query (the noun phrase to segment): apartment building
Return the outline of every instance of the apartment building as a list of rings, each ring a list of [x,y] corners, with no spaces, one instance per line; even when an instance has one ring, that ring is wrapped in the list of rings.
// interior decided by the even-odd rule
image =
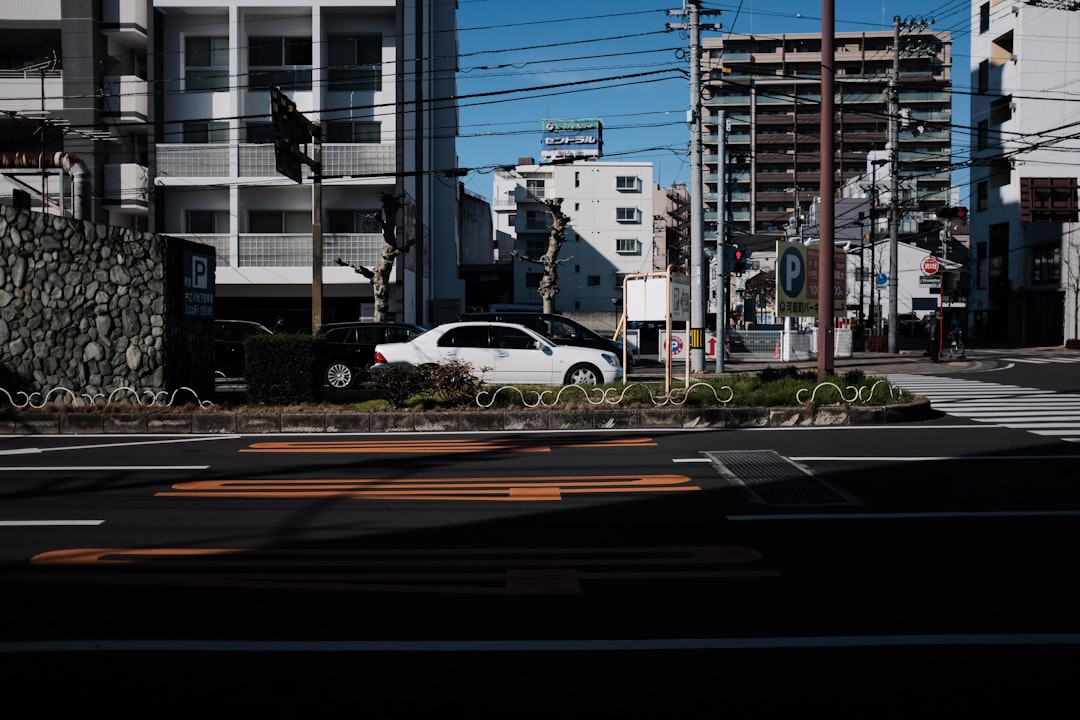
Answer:
[[[654,272],[657,252],[654,242],[654,187],[652,163],[588,161],[580,160],[563,164],[536,164],[531,158],[521,158],[516,166],[495,171],[492,205],[499,262],[511,264],[509,293],[501,285],[498,297],[477,297],[469,303],[482,306],[497,303],[542,304],[537,289],[544,270],[540,265],[512,257],[513,252],[524,258],[539,259],[547,250],[552,217],[544,199],[562,198],[561,212],[569,218],[563,246],[559,253],[557,311],[564,314],[591,313],[617,314],[621,312],[623,280],[627,274]]]
[[[306,331],[313,324],[315,206],[322,240],[321,321],[353,320],[373,313],[371,282],[336,259],[370,268],[376,266],[385,244],[377,217],[385,195],[400,198],[402,209],[393,219],[399,239],[411,243],[409,252],[396,260],[391,279],[391,319],[428,323],[434,308],[462,302],[456,221],[459,183],[443,174],[456,166],[456,11],[454,2],[393,0],[223,0],[17,0],[2,5],[0,89],[3,189],[11,200],[44,209],[193,240],[213,246],[217,252],[216,315],[265,321],[284,315],[289,328]],[[317,165],[304,164],[300,183],[277,172],[270,108],[270,86],[278,86],[305,118],[319,125],[319,137],[302,148]]]
[[[983,340],[1056,345],[1080,336],[1080,243],[1078,239],[1077,156],[1080,138],[1075,131],[1075,87],[1080,78],[1080,3],[1057,0],[972,0],[971,71],[975,86],[971,98],[971,115],[974,132],[968,201],[973,259],[970,310],[973,337]]]
[[[706,244],[717,240],[719,206],[725,210],[726,243],[748,243],[760,238],[781,239],[789,233],[789,223],[801,223],[815,199],[822,195],[820,176],[822,35],[797,33],[703,38],[702,65],[706,76],[703,112],[704,215]],[[947,204],[951,139],[951,40],[949,34],[922,28],[902,29],[899,44],[893,31],[835,33],[834,42],[834,118],[835,144],[833,197],[845,181],[867,174],[870,153],[887,149],[890,138],[890,87],[895,84],[898,106],[898,168],[903,211],[918,228],[922,213]]]

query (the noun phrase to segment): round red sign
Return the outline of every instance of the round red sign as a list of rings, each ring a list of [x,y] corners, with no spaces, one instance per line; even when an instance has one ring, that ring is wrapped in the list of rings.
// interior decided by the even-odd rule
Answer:
[[[924,274],[931,275],[937,274],[940,268],[940,264],[937,258],[933,256],[928,256],[922,260],[922,269]]]

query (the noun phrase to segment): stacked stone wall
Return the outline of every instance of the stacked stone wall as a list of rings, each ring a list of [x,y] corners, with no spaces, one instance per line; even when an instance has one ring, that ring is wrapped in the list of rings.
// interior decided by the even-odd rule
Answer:
[[[181,318],[177,310],[181,307],[179,246],[193,247],[212,255],[213,248],[163,236],[0,206],[0,387],[11,393],[46,394],[56,388],[66,388],[78,394],[107,395],[123,387],[140,394],[170,393],[184,385],[205,396],[213,391],[212,349],[212,318]]]

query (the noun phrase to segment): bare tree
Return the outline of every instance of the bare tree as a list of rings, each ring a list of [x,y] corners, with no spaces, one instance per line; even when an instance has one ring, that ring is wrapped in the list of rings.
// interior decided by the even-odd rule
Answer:
[[[354,262],[346,261],[339,257],[335,261],[337,265],[349,267],[372,282],[374,301],[374,321],[384,321],[389,315],[389,281],[395,259],[408,252],[415,239],[400,241],[397,237],[396,216],[403,206],[402,199],[395,195],[380,193],[382,208],[380,213],[374,213],[370,216],[379,222],[384,242],[379,260],[375,268],[371,269]]]
[[[543,202],[552,218],[552,223],[549,233],[546,252],[540,258],[532,258],[515,251],[511,253],[513,257],[521,261],[543,266],[544,273],[537,288],[542,300],[544,313],[551,313],[555,311],[555,297],[559,293],[558,280],[558,266],[569,261],[558,259],[561,248],[566,239],[565,234],[570,218],[562,212],[563,198],[545,198]]]

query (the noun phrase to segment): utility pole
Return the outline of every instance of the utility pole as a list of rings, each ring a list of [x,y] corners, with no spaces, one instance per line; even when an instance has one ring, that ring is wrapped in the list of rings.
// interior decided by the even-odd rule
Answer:
[[[900,16],[894,16],[894,46],[893,71],[889,83],[889,125],[890,187],[890,207],[889,212],[890,234],[889,304],[888,337],[888,353],[897,353],[898,291],[898,241],[900,218],[899,179],[899,139],[898,126],[899,122],[898,85],[900,50]]]
[[[691,182],[689,191],[690,197],[690,279],[691,315],[689,333],[690,356],[690,372],[701,372],[705,370],[704,323],[708,300],[707,288],[705,284],[704,246],[704,215],[702,144],[702,86],[700,36],[701,28],[700,15],[719,15],[719,11],[701,10],[701,0],[686,0],[682,11],[669,10],[667,15],[688,17],[689,23],[667,23],[667,29],[690,30],[690,108],[688,112],[688,122],[691,134],[690,147]],[[710,29],[721,29],[721,25],[713,24]]]
[[[834,144],[834,70],[835,0],[822,0],[821,89],[820,176],[819,269],[820,290],[819,294],[817,366],[818,379],[823,380],[834,373],[835,341],[834,311],[836,296],[836,276],[834,268],[834,215],[835,211],[834,170],[835,151]]]
[[[722,109],[718,114],[718,177],[717,236],[715,285],[716,293],[716,373],[724,372],[725,350],[727,346],[726,339],[728,320],[727,304],[729,275],[726,263],[726,168],[725,158],[726,152],[726,114]]]

